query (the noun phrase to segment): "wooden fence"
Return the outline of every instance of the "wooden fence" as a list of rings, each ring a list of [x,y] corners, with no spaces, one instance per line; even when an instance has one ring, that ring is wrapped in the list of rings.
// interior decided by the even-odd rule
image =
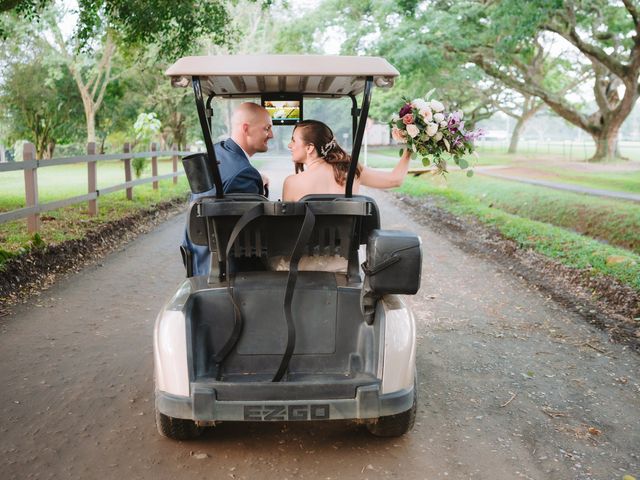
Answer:
[[[125,143],[122,154],[95,155],[95,143],[88,143],[86,156],[71,157],[46,160],[36,160],[35,147],[32,143],[25,143],[23,150],[23,161],[12,163],[0,163],[0,172],[23,170],[24,176],[26,207],[6,212],[0,212],[0,224],[22,218],[26,218],[29,234],[39,231],[39,217],[40,213],[87,201],[89,216],[95,216],[98,212],[98,198],[102,195],[120,190],[126,190],[126,196],[128,200],[133,200],[133,186],[153,182],[153,189],[158,189],[159,180],[172,178],[175,185],[178,176],[184,174],[183,170],[178,171],[178,156],[190,154],[186,151],[158,151],[157,144],[151,143],[151,151],[147,152],[131,153],[130,143]],[[38,196],[38,169],[46,167],[87,162],[88,184],[87,194],[47,203],[39,203]],[[123,159],[124,169],[124,183],[100,189],[97,188],[97,161],[114,161]],[[151,158],[152,176],[147,178],[132,180],[131,160],[135,158]],[[158,157],[172,157],[172,173],[162,175],[158,175]]]

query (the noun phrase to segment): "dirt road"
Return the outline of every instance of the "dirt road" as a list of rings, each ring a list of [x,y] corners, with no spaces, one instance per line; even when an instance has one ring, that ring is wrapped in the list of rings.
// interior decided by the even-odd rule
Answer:
[[[415,224],[390,195],[374,192],[382,211],[384,227],[410,229],[422,235],[424,249],[423,284],[420,293],[411,299],[418,320],[418,361],[420,392],[417,424],[413,432],[400,439],[374,439],[363,428],[349,423],[281,424],[221,424],[196,442],[173,442],[157,435],[153,417],[152,329],[156,313],[184,275],[176,247],[184,222],[178,216],[86,270],[69,278],[0,319],[0,478],[155,479],[229,478],[234,479],[367,479],[388,478],[415,479],[475,478],[486,479],[621,479],[626,473],[640,478],[640,357],[624,347],[606,342],[608,337],[516,277],[506,268],[466,253],[427,226]],[[274,168],[274,185],[280,173]]]

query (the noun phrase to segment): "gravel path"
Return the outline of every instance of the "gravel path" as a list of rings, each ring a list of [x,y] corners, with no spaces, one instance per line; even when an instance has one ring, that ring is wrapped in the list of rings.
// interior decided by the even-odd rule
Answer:
[[[640,477],[640,357],[623,346],[609,342],[606,334],[587,324],[579,315],[559,305],[506,268],[480,255],[466,253],[427,225],[415,224],[399,201],[386,193],[372,192],[380,204],[385,228],[409,229],[420,233],[424,246],[423,287],[411,300],[418,322],[418,361],[420,392],[417,424],[413,432],[399,439],[386,440],[370,437],[364,428],[349,423],[279,424],[221,424],[196,442],[174,442],[158,436],[153,419],[152,328],[157,311],[184,275],[176,246],[184,225],[179,215],[92,266],[64,280],[0,320],[0,469],[2,478],[127,479],[255,478],[274,479],[367,479],[388,478],[417,479],[473,478],[490,479],[613,479],[628,474]],[[267,164],[274,185],[279,182],[289,162],[281,160]]]

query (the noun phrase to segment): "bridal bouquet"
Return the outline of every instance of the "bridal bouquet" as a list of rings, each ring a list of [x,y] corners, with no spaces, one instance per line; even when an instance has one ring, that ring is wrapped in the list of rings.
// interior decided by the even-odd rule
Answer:
[[[411,101],[407,100],[397,114],[394,114],[390,123],[392,136],[398,143],[405,144],[412,152],[412,158],[420,155],[425,166],[432,163],[436,166],[439,173],[447,173],[446,157],[453,158],[454,162],[462,169],[468,169],[470,163],[463,157],[467,154],[474,153],[474,141],[480,137],[483,133],[481,129],[470,131],[464,130],[463,111],[447,112],[443,104],[437,100],[429,100],[432,90],[424,99],[420,98]],[[469,169],[466,176],[473,176],[473,170]]]

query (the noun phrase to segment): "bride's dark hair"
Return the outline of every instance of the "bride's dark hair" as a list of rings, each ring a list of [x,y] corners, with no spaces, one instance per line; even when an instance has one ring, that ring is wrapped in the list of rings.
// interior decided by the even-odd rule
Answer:
[[[295,125],[294,131],[299,130],[302,139],[304,143],[313,145],[319,157],[323,159],[332,166],[336,182],[340,185],[344,185],[348,174],[351,157],[338,144],[331,129],[325,123],[315,120],[304,120]],[[356,176],[360,177],[361,167],[359,164],[356,170]]]

